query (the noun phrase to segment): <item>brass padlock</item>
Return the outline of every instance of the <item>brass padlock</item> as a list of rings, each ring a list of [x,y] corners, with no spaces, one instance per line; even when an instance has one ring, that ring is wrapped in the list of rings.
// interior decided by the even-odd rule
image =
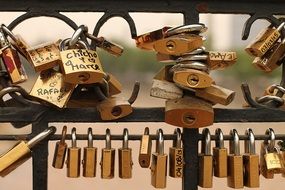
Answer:
[[[265,157],[266,152],[268,152],[268,143],[263,142],[261,143],[260,156],[260,172],[263,176],[264,178],[269,179],[273,179],[274,177],[274,171],[272,170],[267,170],[267,168],[265,159],[264,155]]]
[[[64,75],[65,82],[76,84],[88,84],[101,82],[106,75],[103,71],[99,58],[96,52],[88,48],[88,44],[84,42],[79,40],[76,48],[70,47],[68,45],[71,39],[66,39],[60,42],[60,55],[62,62],[60,65],[62,71]]]
[[[214,176],[222,178],[223,177],[227,177],[227,161],[228,151],[226,147],[224,147],[224,138],[222,130],[219,128],[218,127],[215,131],[215,135],[219,138],[215,140],[215,147],[213,147],[213,158],[214,164],[213,162],[214,168]]]
[[[142,168],[148,168],[150,164],[151,152],[152,146],[152,142],[151,138],[149,134],[149,129],[147,126],[144,131],[144,133],[141,138],[140,144],[139,157],[139,163]]]
[[[52,165],[54,168],[61,169],[63,168],[66,154],[67,148],[67,143],[65,141],[67,131],[67,127],[65,126],[63,126],[62,133],[62,137],[60,141],[56,142],[56,144],[54,154]]]
[[[93,139],[92,128],[88,128],[88,146],[86,147],[84,147],[84,153],[82,162],[83,166],[83,176],[86,177],[95,177],[96,175],[97,156],[97,148],[93,146]]]
[[[14,170],[23,163],[31,157],[31,149],[39,143],[47,138],[47,137],[56,132],[56,128],[54,127],[48,127],[48,128],[31,139],[28,142],[22,141],[17,144],[12,148],[5,153],[3,153],[0,157],[0,177],[4,177]]]
[[[168,155],[164,153],[164,142],[163,133],[162,129],[158,129],[157,132],[158,139],[156,142],[156,152],[152,154],[152,161],[150,169],[151,169],[151,184],[156,188],[166,188],[167,178],[167,159]]]
[[[67,177],[74,178],[78,178],[80,175],[81,154],[81,148],[76,146],[78,145],[77,144],[76,139],[77,141],[76,132],[76,127],[72,128],[71,137],[72,138],[71,143],[71,147],[68,148],[67,153],[67,162],[66,160],[67,168]]]
[[[191,88],[204,88],[212,86],[213,80],[209,75],[208,73],[194,69],[183,69],[185,70],[178,71],[174,71],[173,76],[173,80],[179,87],[184,88],[182,87]]]
[[[111,147],[111,136],[110,129],[106,129],[106,147],[102,149],[102,155],[100,164],[101,166],[101,178],[106,179],[110,179],[114,178],[115,160],[115,149]]]
[[[26,50],[29,57],[28,58],[29,61],[37,73],[45,70],[50,69],[54,67],[59,65],[61,62],[60,52],[59,47],[61,40],[59,40],[55,42],[50,42],[31,47],[30,47],[27,49]]]
[[[50,70],[44,71],[40,73],[40,75],[36,81],[30,92],[30,95],[35,99],[45,104],[47,104],[55,106],[59,108],[61,108],[65,107],[72,93],[76,86],[77,85],[66,83],[63,79],[63,75],[59,72],[52,69]]]
[[[202,134],[204,135],[204,139],[202,142],[201,148],[201,152],[198,157],[199,161],[199,180],[198,184],[200,187],[207,188],[212,188],[213,184],[212,185],[213,179],[213,156],[211,153],[211,137],[210,132],[208,128],[204,128],[206,129],[203,129]]]
[[[227,183],[229,187],[234,188],[242,188],[244,187],[243,172],[243,159],[241,154],[240,153],[240,145],[238,131],[237,133],[236,129],[232,129],[230,132],[230,136],[231,135],[233,139],[230,142],[230,153],[228,156],[228,170]]]
[[[236,52],[227,52],[215,51],[211,51],[206,54],[208,54],[207,59],[207,63],[211,71],[212,70],[220,70],[225,69],[225,68],[230,66],[236,63],[237,59],[237,55]]]
[[[267,72],[271,72],[280,66],[281,64],[280,60],[283,58],[285,51],[285,39],[283,39],[281,43],[277,42],[273,45],[273,47],[266,52],[264,56],[260,57],[256,57],[253,61],[253,65],[257,68],[263,71]]]
[[[180,127],[191,128],[198,128],[208,126],[213,124],[214,120],[214,114],[212,106],[212,104],[206,101],[193,96],[186,96],[186,95],[182,98],[172,100],[168,100],[166,101],[165,112],[165,122],[172,125]]]
[[[245,135],[249,136],[247,140],[245,140],[244,145],[245,153],[243,154],[244,174],[244,186],[252,188],[256,188],[259,187],[260,183],[259,174],[259,156],[255,151],[255,137],[253,132],[252,129],[248,128],[246,131]]]
[[[133,166],[132,157],[132,149],[128,147],[128,129],[125,128],[123,132],[123,147],[118,149],[119,165],[119,177],[125,179],[133,178],[132,177],[132,164]]]
[[[182,98],[183,96],[183,90],[176,85],[172,82],[164,81],[166,80],[161,80],[153,79],[152,86],[150,92],[150,96],[165,99],[173,99]]]
[[[176,136],[176,140],[173,140],[173,144],[172,147],[169,148],[169,176],[176,178],[182,178],[183,174],[184,161],[183,154],[182,141],[181,130],[178,128],[176,128],[174,132],[174,133]]]
[[[260,32],[253,42],[252,42],[247,46],[245,50],[248,54],[253,56],[260,57],[264,55],[273,45],[280,37],[281,36],[281,32],[280,31],[284,29],[284,27],[285,23],[283,22],[275,29],[270,26],[265,29],[264,31]]]

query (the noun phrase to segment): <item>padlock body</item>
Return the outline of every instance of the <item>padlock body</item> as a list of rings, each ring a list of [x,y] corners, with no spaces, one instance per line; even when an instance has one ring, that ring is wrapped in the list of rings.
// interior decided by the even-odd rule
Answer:
[[[109,149],[103,148],[105,149],[102,149],[101,167],[101,178],[105,179],[109,179],[114,178],[115,160],[115,149]]]
[[[237,155],[229,154],[228,157],[228,170],[227,183],[229,187],[234,188],[242,188],[244,187],[243,172],[243,159],[241,155]]]
[[[244,171],[244,185],[248,187],[254,188],[258,188],[260,184],[259,173],[259,155],[255,154],[244,154],[243,157],[243,162],[245,170]]]
[[[83,176],[86,177],[95,177],[96,175],[97,156],[97,148],[95,147],[84,147],[83,164]]]
[[[236,63],[237,59],[237,57],[236,52],[226,52],[210,51],[208,54],[207,64],[208,64],[210,69],[213,70],[221,70],[232,65]]]
[[[62,143],[59,141],[60,142],[56,142],[56,144],[54,154],[53,161],[52,165],[54,168],[61,169],[63,168],[66,154],[67,149],[67,145],[66,143]]]
[[[78,178],[80,175],[81,157],[81,148],[75,147],[69,147],[67,151],[67,177],[74,178]]]
[[[183,174],[184,161],[183,156],[183,148],[170,147],[169,150],[169,176],[175,178],[182,178]]]
[[[228,155],[227,148],[222,148],[214,147],[213,150],[214,169],[214,176],[217,177],[227,177],[227,157]]]
[[[133,178],[132,177],[132,164],[133,166],[132,157],[132,149],[130,148],[120,148],[119,150],[118,148],[119,160],[119,177],[125,179]]]
[[[183,90],[174,84],[174,83],[163,80],[158,80],[154,79],[152,85],[150,92],[150,96],[165,99],[173,99],[182,98],[183,94]]]
[[[142,138],[140,146],[139,157],[139,163],[142,168],[148,168],[150,164],[151,152],[152,144],[151,139],[149,135],[143,135]]]
[[[265,150],[267,146],[264,145],[264,143],[261,144],[260,155],[260,173],[267,179],[273,179],[274,177],[274,171],[272,170],[268,170],[266,164],[265,156],[266,152]]]
[[[268,153],[264,155],[265,160],[266,164],[267,170],[271,170],[275,172],[273,173],[281,173],[284,169],[284,164],[280,154],[276,152],[272,153]]]
[[[73,84],[88,84],[101,82],[102,79],[105,75],[102,68],[100,61],[96,52],[96,51],[89,50],[85,49],[72,49],[68,50],[60,51],[60,55],[62,60],[61,68],[64,75],[64,81]]]
[[[200,154],[199,157],[199,181],[198,185],[201,187],[206,188],[212,188],[213,174],[213,157],[212,155],[208,155]]]
[[[163,154],[153,153],[152,156],[152,161],[150,169],[151,169],[151,184],[156,188],[166,188],[166,184],[167,182],[166,178],[167,174],[167,154]]]

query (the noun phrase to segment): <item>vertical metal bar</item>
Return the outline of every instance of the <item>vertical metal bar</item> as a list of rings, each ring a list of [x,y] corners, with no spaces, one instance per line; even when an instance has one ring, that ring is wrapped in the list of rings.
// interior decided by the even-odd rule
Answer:
[[[32,156],[33,160],[32,159],[33,177],[33,190],[47,190],[48,188],[48,140],[45,140],[40,143],[33,148]],[[41,121],[33,123],[32,126],[32,134],[35,135],[41,132],[48,127],[48,125],[47,121],[41,120]]]

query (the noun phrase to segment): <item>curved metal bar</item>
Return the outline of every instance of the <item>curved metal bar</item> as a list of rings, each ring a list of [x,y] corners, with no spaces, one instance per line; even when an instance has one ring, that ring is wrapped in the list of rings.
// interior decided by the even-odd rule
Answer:
[[[242,92],[245,100],[251,107],[258,108],[263,108],[266,106],[257,103],[253,98],[252,98],[250,89],[249,88],[248,84],[244,83],[241,86]]]
[[[130,104],[133,104],[137,98],[140,88],[140,82],[136,81],[134,85],[132,93],[128,101]]]

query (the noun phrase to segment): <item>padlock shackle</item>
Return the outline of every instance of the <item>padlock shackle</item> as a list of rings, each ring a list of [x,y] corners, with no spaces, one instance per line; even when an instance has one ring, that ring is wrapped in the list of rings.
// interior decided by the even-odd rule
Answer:
[[[63,40],[59,43],[59,47],[60,51],[63,51],[70,48],[71,47],[73,46],[69,46],[69,42],[71,39],[72,38],[67,38]],[[78,40],[76,44],[74,45],[78,45],[82,48],[86,49],[90,49],[88,44],[81,40]]]
[[[199,24],[184,25],[180,25],[182,26],[175,27],[168,29],[165,33],[165,37],[169,37],[183,33],[190,33],[197,32],[202,33],[206,32],[208,28],[202,23],[197,23]]]
[[[219,138],[215,140],[215,146],[218,148],[224,148],[224,136],[222,130],[219,128],[218,127],[215,131],[215,136]]]
[[[123,149],[128,149],[128,145],[129,133],[127,128],[124,128],[123,133]]]
[[[205,46],[202,46],[190,52],[188,52],[182,55],[182,57],[190,55],[195,55],[205,53],[207,52],[205,52],[206,50]]]
[[[170,73],[174,73],[175,71],[179,71],[185,69],[194,69],[206,72],[208,73],[209,71],[209,66],[204,63],[197,61],[180,60],[176,60],[177,64],[176,64],[173,66],[172,67],[169,71]]]
[[[72,47],[73,46],[77,44],[81,35],[84,33],[87,33],[88,31],[88,27],[85,25],[80,25],[75,31],[70,39],[69,44],[68,42],[68,46]]]
[[[106,131],[106,135],[105,148],[107,149],[111,149],[111,133],[109,128],[107,128]]]
[[[65,144],[65,142],[67,131],[67,126],[65,125],[64,127],[63,125],[61,138],[60,142],[61,144]]]
[[[71,133],[71,146],[74,148],[78,147],[77,146],[77,140],[76,133],[76,129],[77,128],[73,127]]]
[[[230,132],[231,137],[232,135],[232,140],[230,142],[230,147],[229,145],[230,153],[230,154],[239,155],[240,155],[240,146],[239,137],[238,133],[236,129],[232,129]]]
[[[201,151],[202,154],[207,155],[211,155],[211,137],[210,130],[208,128],[204,128],[202,132],[203,136],[204,136],[204,140],[202,140]]]
[[[2,24],[1,27],[2,31],[7,35],[15,42],[19,41],[18,40],[17,38],[11,30],[4,24]],[[18,43],[14,44],[17,45],[17,44]]]
[[[92,148],[93,146],[93,136],[92,129],[90,126],[88,129],[88,148]]]
[[[56,132],[56,128],[52,126],[53,127],[49,127],[42,132],[37,135],[27,142],[27,146],[31,149],[32,148],[37,144],[46,138],[50,135],[55,133]]]
[[[252,155],[256,154],[255,145],[255,137],[252,129],[250,128],[248,128],[247,130],[246,128],[245,135],[248,136],[248,139],[244,141],[244,145],[245,153],[250,153],[248,154]]]
[[[273,150],[275,146],[275,133],[273,129],[272,128],[268,128],[265,133],[267,135],[269,135],[269,140],[264,140],[264,144],[268,145],[268,149],[269,151],[273,151]]]
[[[164,153],[164,144],[163,131],[162,129],[158,129],[157,132],[158,140],[156,142],[156,151],[159,155],[163,155]]]
[[[176,139],[174,140],[173,141],[173,147],[177,148],[181,148],[182,146],[182,136],[180,128],[176,128],[174,131],[174,135],[176,135]]]
[[[144,135],[149,135],[149,128],[147,127],[145,127],[144,131]]]
[[[276,29],[278,30],[276,31],[281,31],[281,29],[284,29],[285,23],[285,22],[282,22]]]

